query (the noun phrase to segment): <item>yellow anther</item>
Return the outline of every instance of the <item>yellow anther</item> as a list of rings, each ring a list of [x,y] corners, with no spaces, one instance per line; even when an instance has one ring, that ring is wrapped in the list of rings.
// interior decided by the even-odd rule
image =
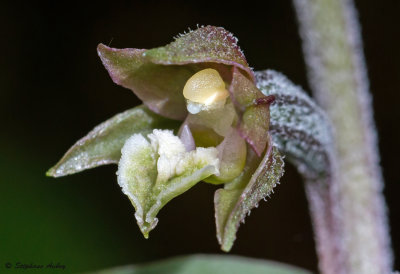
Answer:
[[[225,84],[218,72],[214,69],[209,68],[200,71],[194,74],[186,83],[183,90],[183,94],[185,98],[193,102],[200,103],[207,105],[213,104],[215,102],[221,101],[226,99],[229,95],[229,94],[225,87]]]

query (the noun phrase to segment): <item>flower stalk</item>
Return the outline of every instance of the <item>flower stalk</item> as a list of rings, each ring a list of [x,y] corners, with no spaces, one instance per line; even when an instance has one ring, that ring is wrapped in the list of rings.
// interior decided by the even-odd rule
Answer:
[[[318,253],[320,260],[320,270],[324,273],[391,273],[392,259],[384,198],[382,194],[383,182],[379,163],[376,132],[373,120],[372,101],[370,95],[357,15],[353,0],[294,0],[294,5],[297,13],[311,87],[316,100],[326,112],[333,124],[335,144],[333,171],[329,187],[324,190],[314,186],[312,182],[308,182],[307,189],[315,229]]]

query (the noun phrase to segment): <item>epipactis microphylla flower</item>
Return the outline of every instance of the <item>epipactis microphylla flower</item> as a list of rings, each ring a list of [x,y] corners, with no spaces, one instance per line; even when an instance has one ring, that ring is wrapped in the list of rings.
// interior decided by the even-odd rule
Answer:
[[[62,176],[104,164],[118,163],[118,183],[135,208],[135,218],[146,239],[158,221],[156,215],[167,202],[186,191],[200,181],[225,186],[216,191],[215,202],[217,237],[224,251],[229,251],[232,245],[241,220],[275,187],[283,173],[283,162],[269,135],[270,105],[274,100],[274,95],[265,96],[256,86],[255,75],[237,44],[237,38],[221,27],[206,26],[180,36],[173,42],[163,47],[148,50],[142,49],[116,49],[99,44],[98,53],[113,82],[131,90],[143,101],[143,105],[117,115],[96,128],[71,148],[59,163],[47,173],[52,176]]]

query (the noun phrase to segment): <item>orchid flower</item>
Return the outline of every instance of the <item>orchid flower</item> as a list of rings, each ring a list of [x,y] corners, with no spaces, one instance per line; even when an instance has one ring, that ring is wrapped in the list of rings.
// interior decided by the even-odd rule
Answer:
[[[214,198],[217,238],[224,252],[231,249],[240,223],[260,201],[270,195],[283,174],[284,162],[279,150],[283,151],[308,177],[321,176],[328,163],[329,130],[322,121],[327,118],[302,90],[295,86],[282,75],[273,71],[254,72],[249,66],[233,35],[221,27],[206,26],[177,37],[173,42],[165,46],[148,50],[142,49],[116,49],[100,44],[97,50],[100,58],[115,84],[130,89],[144,104],[117,115],[101,124],[73,146],[55,166],[48,171],[47,175],[57,177],[75,173],[90,168],[113,163],[118,164],[117,181],[133,205],[138,226],[146,238],[158,222],[157,214],[167,202],[188,190],[200,181],[224,186],[216,190]]]

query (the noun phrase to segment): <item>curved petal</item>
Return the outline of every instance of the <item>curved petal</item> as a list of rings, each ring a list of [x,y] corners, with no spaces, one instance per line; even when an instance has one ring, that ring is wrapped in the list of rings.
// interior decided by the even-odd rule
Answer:
[[[266,147],[269,124],[269,105],[273,100],[273,96],[268,97],[262,94],[260,90],[235,67],[233,69],[233,75],[232,82],[229,89],[232,100],[238,113],[240,113],[239,127],[239,131],[241,135],[251,146],[257,154],[260,157]]]

